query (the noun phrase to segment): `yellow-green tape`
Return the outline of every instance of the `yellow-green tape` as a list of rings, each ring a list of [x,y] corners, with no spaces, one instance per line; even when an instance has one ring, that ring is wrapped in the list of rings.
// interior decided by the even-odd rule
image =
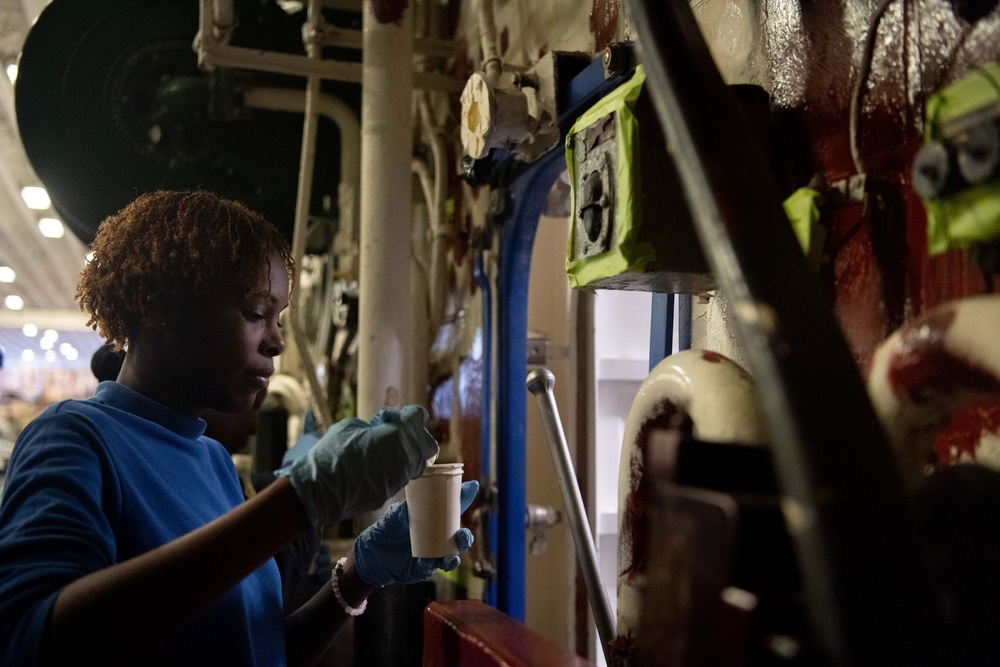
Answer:
[[[633,77],[592,107],[576,121],[566,137],[566,159],[571,183],[577,183],[572,137],[602,118],[611,114],[615,116],[618,151],[614,229],[615,235],[609,251],[584,258],[572,260],[575,243],[576,224],[572,224],[567,253],[566,270],[572,288],[584,289],[603,279],[631,272],[641,273],[655,258],[654,248],[649,242],[639,241],[639,231],[641,224],[641,207],[636,190],[639,184],[636,134],[640,130],[632,109],[641,92],[645,77],[643,69],[639,65]],[[575,188],[571,188],[571,210],[575,216]]]

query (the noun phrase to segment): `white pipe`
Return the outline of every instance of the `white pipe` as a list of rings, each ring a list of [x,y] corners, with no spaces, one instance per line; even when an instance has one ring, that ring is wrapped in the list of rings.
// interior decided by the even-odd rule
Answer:
[[[430,324],[433,329],[444,323],[448,269],[447,258],[447,243],[452,234],[450,220],[446,220],[445,202],[447,195],[447,155],[443,139],[434,125],[432,112],[426,95],[420,95],[418,106],[424,139],[430,147],[433,160],[433,196],[428,202],[430,221],[431,243],[431,255],[429,275]]]
[[[758,445],[766,443],[767,435],[763,414],[750,376],[742,367],[718,353],[701,350],[685,350],[669,356],[655,366],[640,386],[626,421],[619,469],[618,602],[618,637],[638,637],[640,620],[642,585],[645,573],[633,571],[633,555],[647,548],[648,544],[636,544],[636,538],[644,534],[640,526],[633,526],[627,511],[631,503],[643,501],[631,496],[641,492],[641,482],[645,464],[644,453],[649,444],[639,438],[647,438],[651,425],[665,421],[674,413],[686,414],[692,422],[694,437],[704,441]]]
[[[893,448],[905,479],[911,481],[923,475],[933,460],[932,448],[938,431],[950,422],[952,414],[975,398],[1000,395],[1000,346],[994,336],[1000,329],[1000,295],[981,295],[946,303],[930,310],[892,333],[876,350],[868,378],[868,389],[873,405]],[[983,440],[975,445],[975,459],[981,459]],[[986,431],[982,436],[997,436]]]
[[[233,25],[231,0],[201,0],[199,27],[193,46],[197,54],[199,67],[209,71],[217,67],[226,67],[307,77],[316,76],[322,79],[356,83],[361,83],[363,76],[363,65],[353,62],[333,61],[286,53],[262,51],[258,49],[231,46],[226,41],[229,34],[223,34],[215,11],[222,11],[223,25]],[[412,73],[413,63],[408,62],[406,68],[414,78],[411,85],[421,89],[445,92],[461,92],[464,81],[440,72],[424,72]],[[444,48],[442,44],[430,42],[425,47],[436,54]],[[314,27],[310,33],[318,39],[322,39],[323,31]],[[413,51],[412,34],[409,43],[411,56]],[[229,7],[218,8],[221,3],[227,3]]]
[[[305,243],[308,232],[309,211],[315,162],[315,147],[318,124],[317,99],[320,93],[321,78],[313,76],[306,79],[304,122],[292,246],[292,253],[297,267],[301,267],[305,252]],[[296,280],[293,284],[290,296],[290,315],[288,319],[294,344],[302,366],[301,371],[305,376],[311,390],[314,406],[317,412],[317,427],[322,430],[332,425],[332,417],[325,392],[318,380],[316,365],[311,353],[301,322],[300,306],[301,296],[301,280]],[[310,0],[307,9],[308,22],[314,26],[321,20],[319,0]],[[320,58],[320,48],[311,43],[306,45],[309,58]]]
[[[346,208],[352,209],[348,218],[356,226],[353,212],[356,208],[355,201],[360,184],[361,126],[357,114],[343,101],[331,95],[321,93],[314,98],[316,114],[325,116],[338,127],[340,138],[340,182],[350,187],[352,191],[348,197],[338,196],[342,225]],[[303,113],[305,106],[305,93],[297,90],[269,87],[256,87],[245,90],[243,97],[244,104],[254,108],[297,113]]]
[[[228,42],[230,33],[235,26],[235,13],[232,0],[212,0],[213,6],[213,36],[218,39],[224,42]]]
[[[483,60],[483,69],[487,82],[492,85],[496,84],[499,79],[502,69],[500,57],[497,45],[497,33],[492,0],[480,0],[480,8],[478,19]]]
[[[410,386],[413,355],[427,353],[413,348],[413,328],[411,319],[410,254],[412,203],[411,149],[413,134],[412,94],[413,90],[413,59],[412,11],[408,6],[386,23],[378,22],[372,0],[363,2],[364,55],[362,97],[361,165],[360,242],[358,389],[357,403],[359,417],[368,418],[383,406],[398,407],[405,402],[424,402],[424,396],[403,396]]]

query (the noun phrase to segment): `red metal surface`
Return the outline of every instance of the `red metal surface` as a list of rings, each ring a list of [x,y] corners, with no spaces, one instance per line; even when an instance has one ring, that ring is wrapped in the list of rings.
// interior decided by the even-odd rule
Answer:
[[[892,206],[882,213],[858,203],[826,206],[822,214],[828,232],[823,276],[834,309],[861,372],[867,375],[875,349],[892,331],[940,303],[983,292],[983,277],[959,249],[928,257],[925,209],[909,180],[912,161],[923,140],[924,105],[930,95],[979,66],[995,59],[1000,36],[997,11],[978,23],[959,21],[946,0],[912,0],[893,3],[881,21],[871,72],[861,108],[858,142],[870,182],[876,183]],[[773,52],[767,68],[775,110],[801,124],[808,163],[789,185],[797,188],[815,173],[832,184],[856,173],[851,157],[848,121],[852,86],[857,75],[860,50],[875,4],[866,0],[836,0],[822,3],[769,3],[762,39]],[[939,439],[939,462],[947,462],[951,451],[971,452],[983,429],[993,431],[1000,420],[1000,403],[982,401],[958,414]]]
[[[424,610],[424,667],[594,667],[592,663],[557,645],[496,609],[476,600],[461,600],[445,602],[432,602]]]

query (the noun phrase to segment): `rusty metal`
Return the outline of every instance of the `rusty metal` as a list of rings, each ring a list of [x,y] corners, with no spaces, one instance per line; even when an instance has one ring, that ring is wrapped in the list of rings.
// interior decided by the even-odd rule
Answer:
[[[759,388],[769,424],[784,513],[796,547],[813,626],[831,664],[939,664],[934,638],[940,623],[933,604],[918,539],[899,474],[866,393],[857,365],[785,218],[778,192],[761,147],[753,138],[751,127],[722,81],[687,2],[626,1],[638,37],[637,44],[667,143],[678,161],[682,184],[704,252],[721,288],[727,294]]]

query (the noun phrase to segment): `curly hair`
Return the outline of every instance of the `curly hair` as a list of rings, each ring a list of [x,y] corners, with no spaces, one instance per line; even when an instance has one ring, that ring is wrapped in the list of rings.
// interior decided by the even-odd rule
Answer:
[[[267,283],[271,256],[280,256],[290,277],[294,281],[294,262],[287,242],[278,230],[243,204],[206,192],[159,191],[141,195],[123,209],[102,221],[92,245],[93,257],[81,274],[76,294],[81,309],[90,314],[87,325],[98,331],[116,349],[120,349],[143,328],[165,326],[171,314],[183,312],[192,301],[205,294],[222,292],[237,296],[248,295]]]

